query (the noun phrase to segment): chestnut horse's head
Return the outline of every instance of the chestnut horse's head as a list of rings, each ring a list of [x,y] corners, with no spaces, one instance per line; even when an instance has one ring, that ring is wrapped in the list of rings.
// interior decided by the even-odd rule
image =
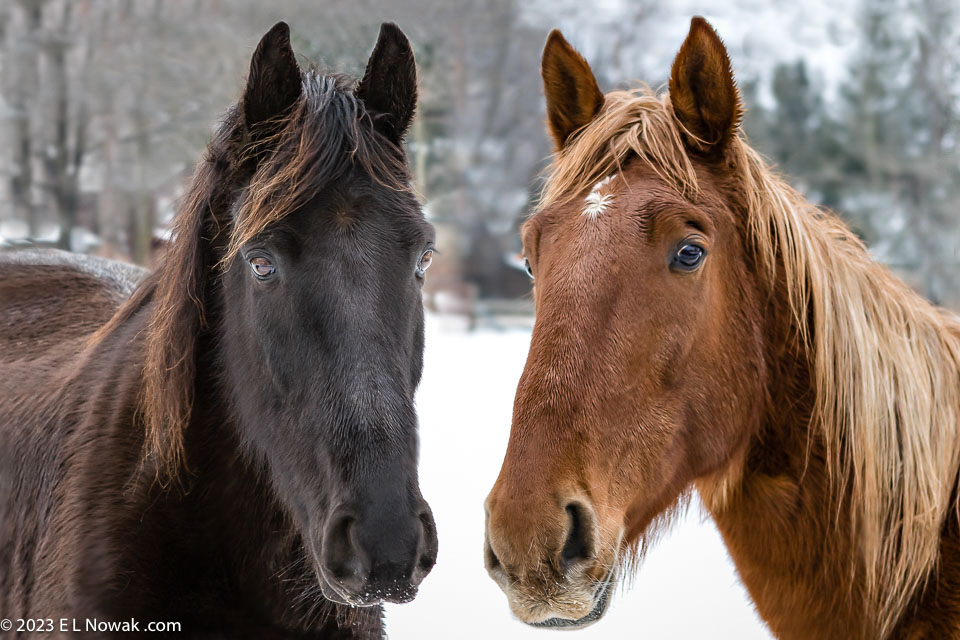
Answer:
[[[555,30],[546,43],[542,64],[549,128],[558,151],[540,206],[523,228],[525,255],[535,284],[536,320],[528,360],[517,391],[511,436],[501,472],[487,502],[486,567],[507,595],[513,612],[525,623],[553,627],[581,626],[603,615],[620,565],[651,527],[698,478],[724,475],[744,449],[765,387],[760,290],[747,244],[744,192],[731,167],[730,154],[737,145],[741,107],[725,47],[707,22],[697,17],[673,64],[668,96],[658,97],[645,90],[602,94],[586,61]]]

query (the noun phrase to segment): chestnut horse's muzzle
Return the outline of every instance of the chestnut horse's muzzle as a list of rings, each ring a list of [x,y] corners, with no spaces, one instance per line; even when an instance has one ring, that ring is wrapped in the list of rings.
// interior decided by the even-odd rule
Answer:
[[[616,560],[618,544],[609,544],[598,525],[596,513],[588,500],[582,496],[568,500],[565,508],[560,509],[553,503],[539,503],[539,517],[531,517],[537,510],[533,504],[517,505],[512,495],[505,500],[496,499],[496,488],[487,503],[488,515],[485,560],[488,573],[506,594],[512,611],[518,619],[532,626],[557,629],[582,627],[599,620],[608,608],[612,590],[616,583]]]

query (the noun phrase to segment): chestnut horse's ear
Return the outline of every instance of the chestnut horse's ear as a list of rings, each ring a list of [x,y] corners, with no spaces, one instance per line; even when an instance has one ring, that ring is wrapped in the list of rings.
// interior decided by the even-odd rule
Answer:
[[[554,29],[548,36],[542,56],[541,71],[546,99],[548,132],[553,137],[557,151],[563,149],[572,134],[590,122],[600,110],[604,102],[604,97],[588,63],[565,39],[559,30]]]
[[[248,77],[241,101],[245,127],[254,142],[272,133],[269,123],[288,114],[302,93],[302,76],[290,43],[290,33],[288,25],[284,22],[279,22],[264,35],[253,54]]]
[[[417,102],[417,73],[413,50],[409,41],[401,29],[395,23],[383,23],[376,44],[367,64],[365,72],[355,91],[373,117],[376,128],[395,143],[400,143],[413,118]]]
[[[669,94],[675,115],[684,131],[685,141],[691,149],[705,153],[720,152],[735,133],[742,115],[742,107],[738,90],[735,84],[728,54],[720,38],[706,20],[698,16],[692,19],[689,33],[673,63],[669,85]]]

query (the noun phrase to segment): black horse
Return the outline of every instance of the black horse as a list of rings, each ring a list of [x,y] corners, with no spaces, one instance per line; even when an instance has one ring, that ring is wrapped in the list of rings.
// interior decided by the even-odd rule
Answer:
[[[178,216],[160,267],[150,274],[69,254],[9,253],[0,260],[0,615],[15,622],[7,637],[36,629],[42,637],[76,637],[71,625],[105,637],[106,622],[164,623],[174,637],[353,638],[382,636],[382,601],[408,602],[436,560],[435,521],[417,486],[417,421],[412,400],[422,371],[423,331],[421,284],[432,255],[433,232],[414,198],[401,141],[416,105],[416,69],[410,43],[396,26],[385,23],[360,84],[347,77],[299,70],[285,25],[281,22],[266,34],[255,51],[243,95],[212,140]]]

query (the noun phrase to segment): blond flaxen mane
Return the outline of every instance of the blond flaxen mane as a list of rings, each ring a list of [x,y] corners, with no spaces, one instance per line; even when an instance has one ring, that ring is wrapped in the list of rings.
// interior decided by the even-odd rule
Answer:
[[[860,549],[868,619],[876,620],[878,636],[886,636],[936,564],[944,519],[955,516],[951,501],[960,463],[960,322],[921,297],[873,259],[856,236],[836,217],[815,207],[782,180],[740,136],[734,136],[726,151],[746,199],[747,247],[757,255],[763,281],[771,288],[785,286],[795,328],[810,363],[815,400],[811,429],[826,441],[829,472],[838,497],[849,495],[854,548]],[[538,209],[575,197],[637,157],[680,194],[695,202],[700,188],[667,95],[659,96],[647,88],[607,93],[602,111],[554,158]]]

